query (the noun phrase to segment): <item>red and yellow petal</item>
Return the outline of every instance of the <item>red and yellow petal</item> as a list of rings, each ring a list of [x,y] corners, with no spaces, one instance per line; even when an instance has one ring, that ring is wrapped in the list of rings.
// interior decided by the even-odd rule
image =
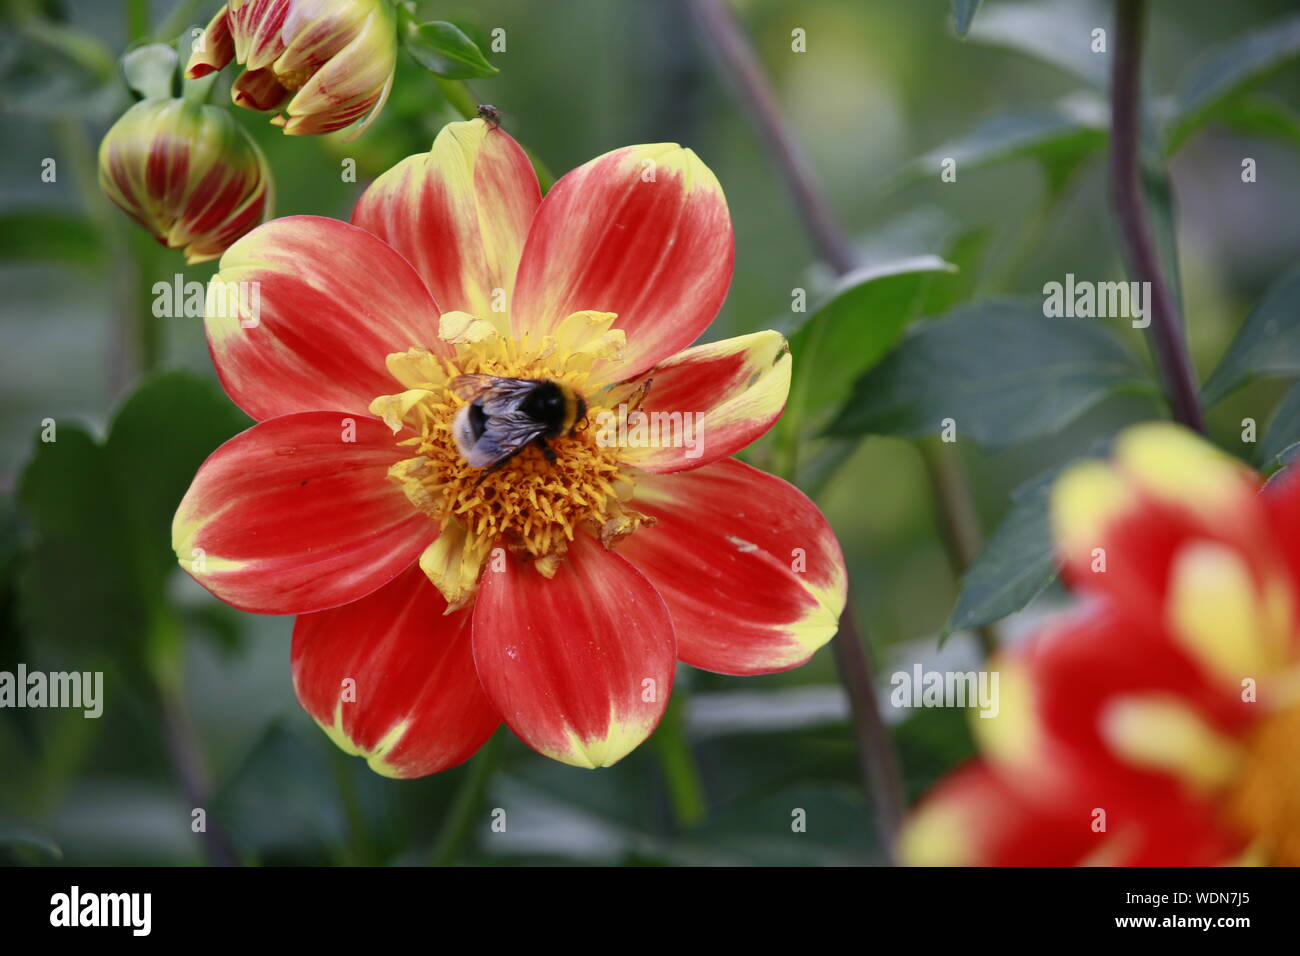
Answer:
[[[424,776],[454,767],[473,755],[501,722],[479,684],[474,665],[469,611],[446,614],[447,603],[414,564],[385,586],[358,601],[337,608],[299,616],[294,627],[292,655],[294,686],[300,703],[341,749],[365,758],[373,770],[386,776],[404,778]]]
[[[220,446],[200,468],[178,508],[172,527],[173,547],[181,564],[197,581],[223,601],[246,611],[276,614],[318,611],[352,602],[381,587],[414,562],[435,535],[427,516],[415,511],[400,488],[388,479],[388,470],[398,456],[390,429],[379,420],[336,412],[308,412],[263,421]]]
[[[1000,675],[997,715],[972,719],[975,735],[989,760],[1034,788],[1040,799],[1067,802],[1082,792],[1096,805],[1136,812],[1154,802],[1179,800],[1184,794],[1207,795],[1227,782],[1241,754],[1238,741],[1258,712],[1241,700],[1238,687],[1227,687],[1166,630],[1103,601],[1054,622],[1036,636],[1002,656],[990,666]]]
[[[410,156],[377,179],[362,195],[352,215],[352,223],[375,234],[401,253],[416,269],[443,311],[462,311],[488,322],[500,315],[502,332],[523,245],[541,197],[536,176],[525,153],[507,133],[478,119],[445,125],[428,153]]]
[[[298,216],[271,221],[245,236],[226,252],[208,290],[206,328],[213,361],[227,393],[247,414],[259,420],[289,413],[329,408],[366,416],[374,397],[393,392],[393,380],[386,367],[386,356],[419,345],[441,348],[437,335],[438,310],[418,275],[397,252],[368,232],[343,222],[320,217]]]
[[[568,314],[585,310],[618,313],[614,328],[626,331],[627,345],[617,378],[632,378],[689,345],[705,330],[721,306],[732,278],[734,239],[726,199],[714,175],[693,152],[670,143],[622,148],[598,157],[563,177],[542,201],[525,244],[511,311],[515,331],[538,341],[555,330]]]
[[[1086,809],[1073,815],[1064,809],[1031,801],[986,764],[972,762],[944,779],[913,811],[900,833],[896,851],[900,863],[915,866],[975,866],[1078,865],[1092,853],[1105,850],[1107,837],[1091,830],[1092,819]]]
[[[911,813],[900,834],[896,852],[901,863],[918,866],[1215,866],[1239,861],[1247,850],[1241,837],[1226,826],[1221,812],[1213,803],[1180,793],[1144,797],[1132,804],[1115,804],[1088,790],[1085,780],[1070,798],[1043,799],[1022,781],[979,761],[963,767],[940,782]]]
[[[588,768],[613,765],[646,739],[658,724],[671,694],[675,662],[673,624],[667,609],[649,581],[625,560],[580,533],[552,579],[545,578],[533,564],[504,555],[504,570],[485,570],[474,610],[473,641],[479,679],[493,704],[511,729],[533,749],[563,763]]]
[[[293,35],[294,27],[289,22],[296,0],[238,0],[227,5],[230,11],[229,26],[235,46],[235,56],[239,62],[254,70],[270,66],[285,50],[285,37]],[[302,21],[302,10],[294,20]]]
[[[663,597],[672,615],[680,661],[718,673],[745,675],[784,671],[804,663],[836,633],[847,595],[847,578],[840,547],[823,515],[803,493],[786,482],[730,458],[687,473],[639,478],[633,505],[659,521],[621,541],[616,549],[647,577]]]
[[[228,7],[223,3],[217,13],[209,23],[192,53],[186,69],[186,76],[190,78],[198,78],[224,68],[234,57],[235,47],[229,24]]]
[[[287,135],[314,135],[346,128],[369,111],[369,115],[349,138],[353,138],[365,130],[382,109],[391,90],[395,74],[397,49],[392,11],[386,2],[378,2],[354,37],[309,77],[285,107],[283,121],[277,122]],[[296,43],[275,66],[282,74],[295,68]]]
[[[268,111],[277,108],[290,93],[282,84],[272,69],[247,70],[240,72],[232,84],[231,91],[232,102],[238,106],[255,111]]]
[[[697,468],[734,454],[764,434],[780,416],[790,388],[791,360],[785,338],[775,331],[765,331],[690,348],[653,367],[645,376],[653,381],[641,410],[660,439],[654,447],[626,447],[623,458],[641,469],[657,473],[668,473]],[[677,436],[690,437],[690,441],[679,441]]]
[[[1130,427],[1117,438],[1113,463],[1088,461],[1068,469],[1052,488],[1053,540],[1070,582],[1081,589],[1102,591],[1139,604],[1159,604],[1164,596],[1170,565],[1183,543],[1199,538],[1211,538],[1270,561],[1267,529],[1257,494],[1259,479],[1242,464],[1184,429],[1165,422]]]

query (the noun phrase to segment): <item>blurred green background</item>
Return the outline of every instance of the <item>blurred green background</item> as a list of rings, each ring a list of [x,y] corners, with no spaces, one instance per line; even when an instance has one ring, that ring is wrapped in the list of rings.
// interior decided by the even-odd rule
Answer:
[[[3,602],[0,668],[105,670],[105,716],[85,721],[77,710],[0,711],[0,859],[36,863],[193,864],[208,860],[166,743],[165,716],[203,760],[211,804],[240,860],[267,863],[421,863],[436,855],[440,829],[472,769],[412,782],[389,782],[335,751],[295,703],[289,675],[290,618],[255,617],[226,608],[179,572],[166,572],[167,611],[133,605],[111,550],[124,532],[101,486],[101,468],[211,449],[241,418],[191,379],[167,378],[105,454],[76,430],[102,441],[116,410],[146,374],[178,370],[214,383],[200,318],[144,323],[156,280],[207,280],[216,264],[188,268],[106,203],[93,180],[98,139],[131,102],[115,62],[127,45],[127,4],[102,0],[9,4],[0,54],[0,363]],[[868,264],[933,252],[967,267],[935,301],[1011,293],[1039,299],[1045,281],[1124,278],[1106,189],[1104,92],[1050,62],[1072,25],[1110,25],[1108,3],[984,4],[970,39],[956,38],[948,0],[748,0],[737,5],[794,135]],[[613,769],[587,773],[547,761],[509,737],[485,806],[507,808],[507,833],[475,827],[458,860],[483,863],[869,863],[882,861],[829,648],[802,670],[749,680],[684,671],[680,734],[664,732]],[[681,0],[484,0],[421,3],[421,13],[481,32],[505,27],[508,51],[490,55],[501,75],[467,84],[476,100],[502,108],[505,127],[558,174],[621,144],[668,140],[691,146],[715,171],[729,198],[737,237],[735,280],[710,339],[790,324],[793,288],[821,301],[829,285],[771,162]],[[1279,71],[1251,86],[1249,110],[1209,118],[1171,158],[1182,293],[1193,353],[1204,379],[1253,305],[1300,250],[1300,165],[1296,70]],[[800,435],[803,485],[816,493],[843,543],[853,584],[852,600],[883,677],[916,661],[972,666],[976,645],[965,631],[938,647],[959,590],[944,549],[922,456],[907,437],[867,437],[824,483],[814,471],[820,447],[812,420]],[[284,137],[259,114],[234,112],[265,150],[276,178],[276,215],[307,213],[346,218],[367,179],[429,144],[442,124],[456,117],[429,76],[403,55],[392,97],[381,119],[360,139]],[[1114,394],[1055,433],[1003,450],[956,444],[986,536],[1009,509],[1011,491],[1129,422],[1164,414],[1149,395]],[[1157,108],[1212,48],[1296,11],[1293,0],[1155,2],[1146,55]],[[938,710],[890,715],[910,796],[972,752],[963,713]],[[1044,144],[968,140],[956,183],[939,182],[937,161],[992,118],[1011,117],[1012,126],[1062,103],[1101,122]],[[684,738],[699,771],[709,811],[691,826],[676,815],[663,759]],[[1282,391],[1277,382],[1258,382],[1215,407],[1210,431],[1231,447],[1246,415],[1264,423]],[[45,418],[57,421],[61,449],[23,479]],[[1061,598],[1052,588],[1000,629],[1010,640]],[[187,407],[192,434],[166,432],[156,405]],[[1106,325],[1146,365],[1146,345],[1124,322]],[[206,23],[216,4],[181,4],[184,22]],[[145,4],[154,27],[174,11],[170,0]],[[1240,161],[1255,158],[1259,181],[1241,189]],[[808,833],[791,834],[791,809],[807,810]],[[749,460],[771,466],[773,441],[752,449]],[[16,29],[14,16],[34,11],[43,28]],[[356,158],[358,182],[343,182],[339,162]],[[807,31],[807,53],[790,51],[793,28]],[[57,160],[57,182],[41,181],[44,158]],[[132,489],[149,510],[150,487]],[[981,19],[1005,32],[980,34]]]

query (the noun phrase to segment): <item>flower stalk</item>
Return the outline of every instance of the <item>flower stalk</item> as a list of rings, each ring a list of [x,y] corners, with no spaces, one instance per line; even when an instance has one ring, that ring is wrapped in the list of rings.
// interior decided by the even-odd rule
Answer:
[[[740,92],[793,197],[797,211],[821,256],[838,274],[849,273],[857,264],[857,255],[811,175],[806,158],[784,126],[775,97],[754,54],[730,11],[721,0],[690,0],[699,23]],[[841,618],[841,629],[832,642],[841,682],[849,696],[865,785],[875,796],[878,823],[884,846],[892,846],[905,805],[897,759],[877,701],[869,652],[859,632],[849,604]]]
[[[1140,131],[1140,83],[1142,48],[1146,12],[1144,0],[1117,0],[1115,24],[1116,45],[1112,67],[1111,90],[1112,121],[1110,155],[1112,198],[1133,279],[1150,284],[1151,298],[1150,346],[1175,420],[1201,433],[1204,429],[1195,376],[1178,307],[1160,265],[1152,237],[1142,192],[1139,153]]]

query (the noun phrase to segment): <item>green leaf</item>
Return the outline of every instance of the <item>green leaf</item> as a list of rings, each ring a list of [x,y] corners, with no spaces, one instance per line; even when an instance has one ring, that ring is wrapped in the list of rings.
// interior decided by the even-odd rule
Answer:
[[[1300,55],[1300,15],[1293,15],[1211,49],[1198,59],[1182,77],[1175,99],[1175,111],[1168,128],[1167,139],[1171,154],[1194,132],[1215,116],[1217,111],[1231,99],[1249,90],[1275,73]]]
[[[950,158],[956,161],[956,171],[959,176],[969,170],[1024,158],[1037,159],[1042,165],[1052,192],[1059,188],[1082,161],[1104,148],[1108,138],[1108,118],[1105,104],[1093,95],[1068,99],[1055,107],[995,117],[984,122],[969,134],[936,147],[910,165],[909,173],[914,176],[930,176],[939,174],[943,160]]]
[[[827,300],[813,311],[794,331],[787,331],[793,358],[792,386],[783,421],[802,422],[806,417],[841,402],[855,376],[875,365],[893,347],[920,304],[927,279],[933,274],[951,272],[955,267],[937,256],[925,255],[857,270],[841,278]]]
[[[1285,274],[1271,286],[1250,313],[1202,390],[1202,403],[1208,408],[1254,378],[1300,373],[1300,266]]]
[[[952,0],[952,5],[955,29],[959,37],[964,39],[969,31],[974,18],[981,5],[982,0]]]
[[[468,79],[492,77],[500,71],[490,64],[474,41],[455,25],[444,21],[433,21],[420,24],[411,24],[403,34],[404,47],[418,63],[437,75],[450,79]]]
[[[995,4],[984,10],[969,32],[969,39],[980,43],[1012,49],[1068,72],[1098,89],[1107,89],[1113,39],[1110,35],[1113,16],[1109,5],[1090,0],[1043,0],[1043,2],[1008,2]],[[1092,31],[1098,28],[1107,30],[1106,52],[1094,52]]]
[[[145,650],[164,592],[166,578],[177,569],[170,545],[171,517],[200,463],[220,443],[248,424],[247,419],[224,398],[216,386],[186,373],[166,373],[142,385],[116,414],[104,446],[72,424],[55,423],[54,441],[39,443],[20,480],[18,496],[34,530],[19,584],[20,612],[34,640],[82,648]]]
[[[1144,112],[1140,149],[1140,169],[1143,197],[1148,209],[1160,264],[1179,312],[1183,312],[1181,270],[1177,247],[1177,232],[1173,188],[1165,158],[1160,151],[1156,129],[1148,114]],[[1130,253],[1126,244],[1124,249],[1129,275],[1136,276],[1137,272],[1132,262],[1127,262]]]
[[[122,510],[131,523],[131,536],[139,550],[139,559],[153,576],[165,577],[177,566],[171,547],[171,522],[176,509],[200,465],[216,447],[252,423],[214,384],[184,372],[164,373],[142,384],[119,409],[111,425],[106,448],[107,458],[121,496]]]
[[[1217,111],[1214,118],[1232,130],[1248,136],[1274,138],[1300,148],[1300,115],[1277,98],[1261,96],[1236,97],[1222,109]]]
[[[16,210],[0,216],[0,261],[56,262],[93,269],[101,263],[104,254],[101,239],[95,227],[84,217],[69,214],[66,210],[50,208]]]
[[[238,850],[256,859],[276,859],[287,853],[310,853],[324,846],[337,850],[344,843],[347,824],[324,747],[332,746],[321,738],[300,736],[284,719],[277,719],[266,728],[244,759],[220,787],[211,809],[227,828]]]
[[[128,86],[142,98],[169,98],[174,95],[178,61],[177,50],[169,44],[150,43],[128,51],[121,59],[122,70]]]
[[[946,318],[921,325],[887,359],[857,382],[851,396],[826,433],[838,436],[884,434],[916,437],[940,432],[944,418],[955,419],[957,435],[990,447],[1008,446],[1054,432],[1110,394],[1124,388],[1149,388],[1153,385],[1115,338],[1095,319],[1045,318],[1039,305],[1017,300],[992,300],[961,308]]]
[[[984,545],[962,577],[957,603],[944,630],[944,636],[956,631],[977,628],[1001,619],[1023,608],[1049,585],[1057,574],[1049,530],[1048,487],[1044,486],[1015,500],[997,528]]]
[[[128,543],[129,526],[121,508],[104,450],[89,434],[73,425],[58,423],[53,441],[39,442],[18,483],[18,499],[32,526],[32,539],[20,572],[18,589],[19,615],[33,644],[72,648],[81,652],[140,646],[148,609],[136,581]]]
[[[1013,493],[1011,506],[962,577],[957,603],[944,630],[943,637],[959,630],[981,627],[1020,611],[1052,583],[1058,572],[1052,549],[1050,527],[1050,490],[1060,474],[1080,461],[1109,456],[1113,439],[1109,437],[1095,443],[1080,457],[1058,464],[1017,487]]]
[[[1274,411],[1267,426],[1257,449],[1255,457],[1256,464],[1263,468],[1278,463],[1286,450],[1300,441],[1300,382],[1297,382],[1285,395]]]
[[[925,286],[917,312],[921,316],[933,316],[945,313],[973,296],[981,275],[981,269],[992,234],[992,229],[980,227],[968,230],[954,237],[946,246],[943,258],[956,268],[951,273],[935,275]]]
[[[45,833],[21,821],[10,818],[0,818],[0,847],[11,851],[26,850],[33,850],[52,860],[60,860],[63,856],[63,851],[56,842]]]

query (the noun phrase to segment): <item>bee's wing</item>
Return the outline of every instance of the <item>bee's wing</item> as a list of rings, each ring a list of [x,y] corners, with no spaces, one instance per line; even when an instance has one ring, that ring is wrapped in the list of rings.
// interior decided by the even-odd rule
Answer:
[[[510,413],[525,396],[537,386],[536,381],[479,374],[464,374],[453,378],[449,384],[450,390],[458,397],[468,402],[478,401],[489,416],[497,416]]]
[[[529,416],[512,411],[497,415],[486,415],[480,422],[481,430],[475,435],[471,406],[467,406],[458,413],[454,423],[453,431],[458,447],[468,464],[475,468],[489,468],[508,459],[541,435],[545,427]]]

